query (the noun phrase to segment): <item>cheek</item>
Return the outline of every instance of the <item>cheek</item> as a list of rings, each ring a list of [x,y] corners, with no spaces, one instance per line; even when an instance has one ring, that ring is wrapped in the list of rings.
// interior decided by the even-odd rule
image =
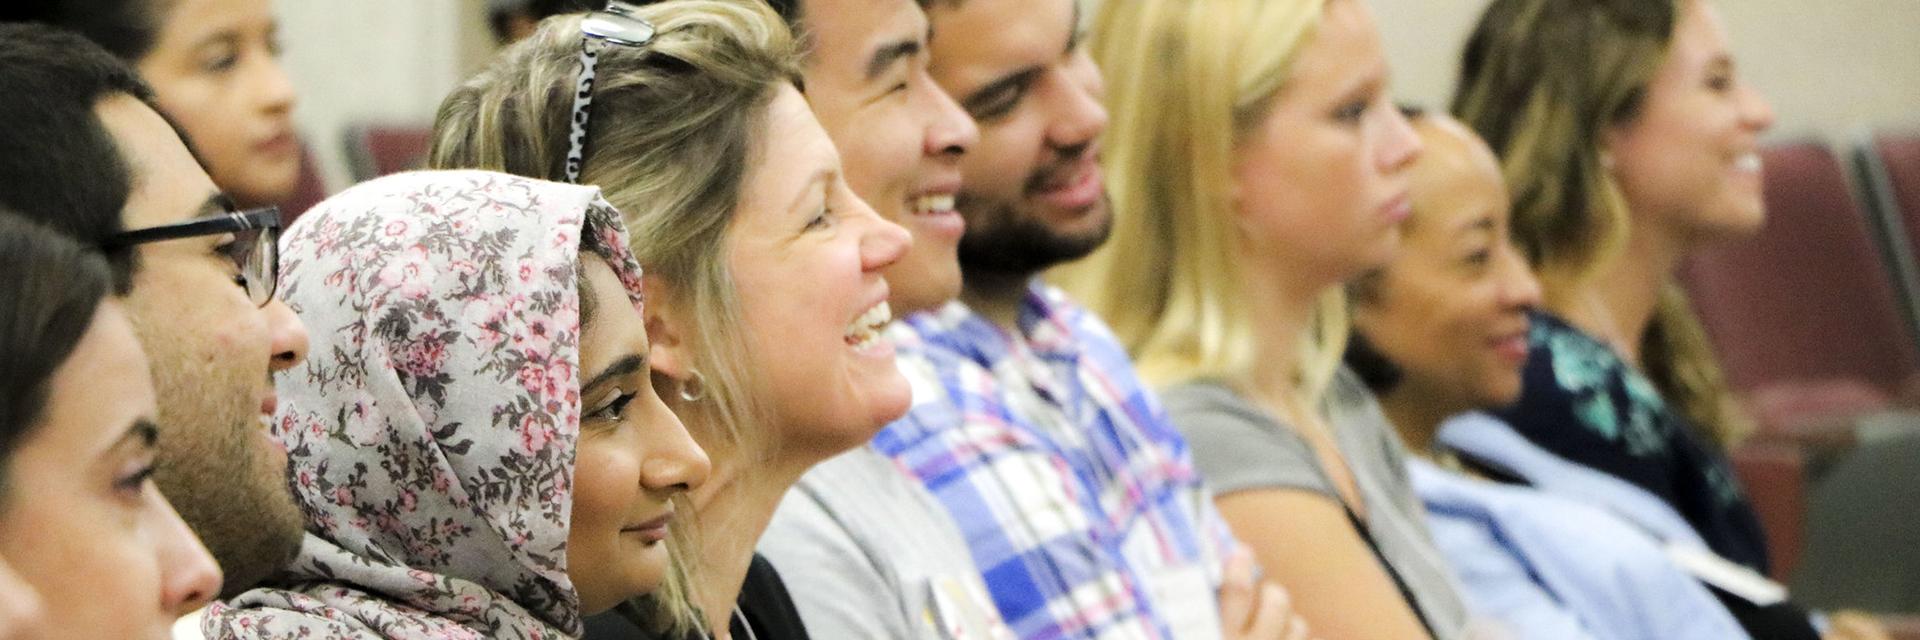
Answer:
[[[635,500],[639,484],[639,464],[632,452],[620,449],[612,436],[605,436],[582,442],[576,460],[570,538],[576,533],[589,536],[595,536],[619,530],[630,506]]]
[[[1044,129],[1037,119],[1012,121],[980,126],[980,141],[962,156],[960,162],[964,179],[961,190],[965,193],[1000,199],[1010,199],[1020,195],[1024,181],[1035,171],[1042,146],[1034,141],[1043,139]]]
[[[56,628],[92,630],[68,637],[134,637],[131,630],[158,617],[160,575],[156,552],[136,526],[101,502],[108,499],[91,495],[71,496],[64,498],[49,497],[7,511],[3,550],[16,571],[40,593]],[[111,627],[122,629],[122,633],[101,632]]]

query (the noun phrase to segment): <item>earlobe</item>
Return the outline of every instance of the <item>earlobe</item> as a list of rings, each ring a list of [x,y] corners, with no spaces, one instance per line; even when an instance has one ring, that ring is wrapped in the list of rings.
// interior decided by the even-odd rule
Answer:
[[[645,315],[645,324],[650,346],[649,364],[651,369],[676,380],[683,380],[690,376],[691,354],[687,352],[688,346],[679,328],[680,324],[668,310],[664,302],[673,298],[670,286],[656,276],[647,275],[642,277],[642,287],[647,300]]]

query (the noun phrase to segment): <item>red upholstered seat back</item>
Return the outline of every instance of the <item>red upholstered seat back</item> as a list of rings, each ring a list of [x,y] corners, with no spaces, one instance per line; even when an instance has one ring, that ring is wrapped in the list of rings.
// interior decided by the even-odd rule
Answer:
[[[1767,224],[1757,236],[1704,250],[1684,264],[1681,276],[1735,389],[1748,392],[1769,384],[1841,380],[1859,381],[1893,394],[1920,368],[1902,315],[1897,290],[1867,220],[1852,195],[1846,175],[1836,156],[1824,144],[1809,142],[1766,147],[1765,198],[1769,209]]]

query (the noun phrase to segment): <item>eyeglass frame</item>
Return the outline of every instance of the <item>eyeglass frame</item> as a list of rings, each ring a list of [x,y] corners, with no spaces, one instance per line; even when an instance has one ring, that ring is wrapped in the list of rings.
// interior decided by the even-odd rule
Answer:
[[[275,299],[280,268],[277,243],[282,229],[280,210],[276,205],[214,214],[175,223],[119,232],[110,236],[99,243],[102,248],[110,249],[127,248],[147,243],[228,233],[241,234],[251,231],[260,232],[250,242],[245,254],[233,253],[235,264],[246,281],[242,285],[253,303],[262,309]],[[252,273],[252,266],[257,251],[265,251],[267,255],[261,266],[265,273]]]
[[[588,122],[591,114],[592,92],[597,73],[597,62],[600,54],[611,44],[632,47],[642,46],[650,42],[656,33],[655,25],[636,15],[637,6],[618,0],[610,0],[604,9],[587,14],[581,21],[581,36],[580,71],[576,81],[575,97],[570,118],[569,147],[564,166],[565,182],[578,185],[583,166]]]

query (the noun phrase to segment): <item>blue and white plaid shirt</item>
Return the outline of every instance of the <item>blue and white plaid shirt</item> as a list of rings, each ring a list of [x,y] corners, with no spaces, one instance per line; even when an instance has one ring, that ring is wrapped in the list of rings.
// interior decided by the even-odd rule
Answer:
[[[1118,341],[1101,321],[1054,289],[1035,283],[1022,303],[1015,337],[960,303],[906,318],[890,331],[915,394],[913,409],[878,435],[873,444],[922,481],[955,518],[1004,618],[1019,637],[1031,640],[1114,638],[1185,639],[1220,635],[1216,596],[1225,557],[1238,546],[1194,468],[1186,442],[1168,420],[1157,399],[1140,382]]]

